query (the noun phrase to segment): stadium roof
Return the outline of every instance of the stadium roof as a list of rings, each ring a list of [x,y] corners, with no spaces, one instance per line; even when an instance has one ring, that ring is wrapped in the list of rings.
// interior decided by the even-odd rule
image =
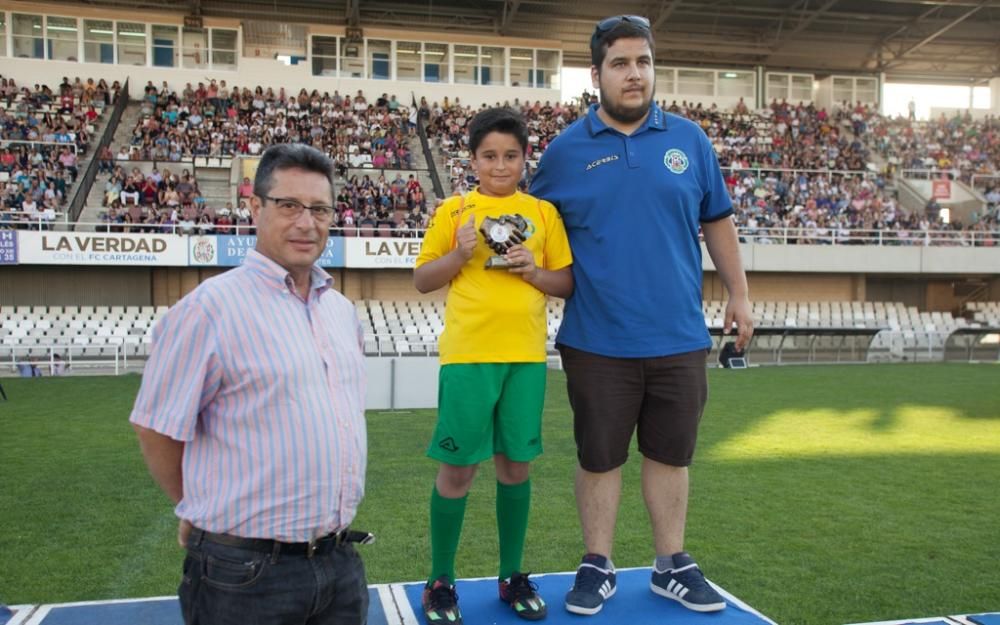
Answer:
[[[400,28],[412,31],[455,32],[488,36],[500,35],[562,41],[566,65],[589,66],[587,43],[595,21],[610,14],[642,14],[652,20],[657,42],[657,60],[674,65],[751,66],[830,73],[886,72],[890,80],[925,80],[969,83],[1000,75],[1000,0],[670,0],[609,2],[602,0],[100,0],[78,0],[69,4],[173,10],[187,14],[240,19],[295,21],[356,26],[363,28]]]

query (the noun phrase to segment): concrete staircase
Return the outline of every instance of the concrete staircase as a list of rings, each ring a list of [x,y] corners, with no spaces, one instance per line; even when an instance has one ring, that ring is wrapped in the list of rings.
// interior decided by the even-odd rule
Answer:
[[[232,204],[233,209],[237,208],[236,193],[236,187],[231,182],[231,171],[229,167],[222,168],[214,167],[199,167],[195,173],[201,195],[205,200],[205,206],[213,208],[217,211],[225,207],[227,202]]]
[[[90,190],[84,207],[77,221],[76,230],[90,231],[97,230],[96,225],[100,220],[100,214],[106,209],[103,205],[104,186],[109,176],[105,174],[99,174],[94,180]],[[112,151],[116,154],[120,146],[130,141],[132,131],[141,116],[140,103],[133,101],[128,104],[114,133],[111,144]],[[96,157],[93,153],[90,157]]]

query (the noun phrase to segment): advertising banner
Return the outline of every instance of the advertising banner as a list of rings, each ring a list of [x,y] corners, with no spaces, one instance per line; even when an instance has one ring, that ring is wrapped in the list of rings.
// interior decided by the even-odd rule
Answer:
[[[220,235],[211,237],[192,237],[191,248],[191,265],[202,265],[237,266],[241,265],[248,251],[254,248],[256,244],[256,236],[250,235]],[[330,237],[327,242],[327,247],[318,262],[320,266],[330,268],[339,268],[345,266],[344,239],[339,237]],[[215,241],[214,249],[209,250],[210,244],[197,239],[210,239]]]
[[[393,268],[412,269],[419,254],[422,240],[415,238],[383,238],[375,237],[367,238],[347,237],[345,241],[345,252],[346,268],[367,268],[388,269]]]
[[[18,231],[17,253],[20,264],[67,265],[111,265],[188,266],[188,236],[165,234],[29,231]]]
[[[951,198],[951,180],[947,179],[936,179],[932,181],[932,198],[937,199],[942,199],[947,200]]]
[[[18,264],[17,232],[10,230],[0,230],[0,264]]]

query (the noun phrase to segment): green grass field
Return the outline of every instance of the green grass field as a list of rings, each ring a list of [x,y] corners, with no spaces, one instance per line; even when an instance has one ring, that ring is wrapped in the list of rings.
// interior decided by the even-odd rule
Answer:
[[[1000,610],[1000,367],[955,365],[819,366],[710,371],[711,396],[693,469],[687,545],[709,577],[783,625],[817,625]],[[182,555],[174,540],[175,523],[170,506],[146,472],[127,417],[140,380],[135,375],[116,378],[4,379],[9,401],[0,403],[0,599],[10,605],[174,594]],[[428,566],[427,502],[436,465],[422,455],[433,424],[434,411],[369,413],[370,450],[367,495],[355,525],[376,532],[379,542],[363,549],[371,583],[422,579]],[[524,566],[538,573],[575,569],[582,549],[572,490],[575,456],[563,375],[551,373],[545,425],[545,455],[535,464],[533,511]],[[472,493],[459,558],[459,574],[464,577],[495,575],[496,551],[492,469],[484,465]],[[653,556],[634,454],[627,467],[614,558],[617,567],[648,566]]]

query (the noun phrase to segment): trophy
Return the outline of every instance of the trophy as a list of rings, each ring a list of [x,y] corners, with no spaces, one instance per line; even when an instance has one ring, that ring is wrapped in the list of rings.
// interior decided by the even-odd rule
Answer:
[[[505,254],[514,246],[526,240],[525,232],[528,228],[528,224],[525,218],[519,214],[511,215],[504,214],[497,218],[488,217],[483,220],[480,227],[480,231],[484,236],[488,245],[497,253],[488,259],[485,265],[485,269],[506,269],[514,265],[505,258]]]

